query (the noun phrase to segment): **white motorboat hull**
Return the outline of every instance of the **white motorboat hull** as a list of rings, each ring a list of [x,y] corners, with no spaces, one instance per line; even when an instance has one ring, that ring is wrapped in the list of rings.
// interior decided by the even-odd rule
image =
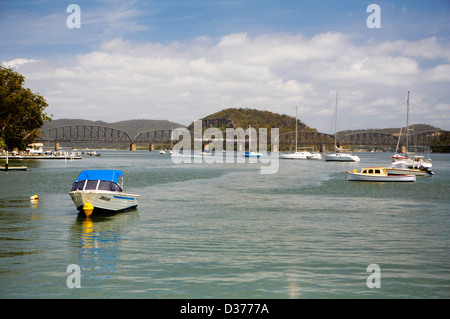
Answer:
[[[401,159],[399,160],[395,160],[394,163],[400,163],[406,165],[408,168],[413,169],[420,169],[422,166],[426,168],[432,168],[432,164],[431,162],[423,161],[414,161],[410,159]]]
[[[141,195],[130,194],[122,192],[105,191],[93,190],[77,190],[69,192],[69,193],[76,207],[79,211],[83,211],[83,206],[89,201],[95,209],[93,210],[98,209],[110,211],[120,211],[129,209],[137,207]]]
[[[325,161],[329,161],[348,162],[359,162],[360,160],[358,156],[349,154],[347,153],[330,153],[332,154],[328,154],[324,155],[324,156]]]
[[[381,175],[371,175],[352,172],[347,171],[347,180],[350,181],[359,181],[380,182],[413,182],[417,179],[415,175]]]

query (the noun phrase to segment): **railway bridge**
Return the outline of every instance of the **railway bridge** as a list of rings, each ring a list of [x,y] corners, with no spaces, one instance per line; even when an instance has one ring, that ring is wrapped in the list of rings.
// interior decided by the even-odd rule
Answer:
[[[58,148],[60,143],[64,142],[75,143],[85,142],[106,143],[126,143],[130,144],[130,149],[134,150],[137,143],[149,143],[149,150],[154,150],[154,145],[157,143],[169,142],[171,137],[172,129],[156,129],[140,132],[134,138],[128,132],[116,128],[97,125],[78,124],[51,128],[43,131],[37,139],[40,142],[55,143],[55,147]],[[399,142],[399,134],[389,134],[370,130],[343,135],[338,133],[336,140],[339,145],[368,146],[394,146],[398,143],[406,145],[406,134],[402,134]],[[297,131],[297,141],[298,145],[305,145],[330,146],[334,144],[335,135],[314,131]],[[410,133],[408,137],[409,145],[427,147],[430,145],[430,141],[438,137],[443,133],[449,131],[435,130]],[[295,131],[280,134],[280,142],[292,142],[295,138]],[[227,132],[223,132],[224,137]]]

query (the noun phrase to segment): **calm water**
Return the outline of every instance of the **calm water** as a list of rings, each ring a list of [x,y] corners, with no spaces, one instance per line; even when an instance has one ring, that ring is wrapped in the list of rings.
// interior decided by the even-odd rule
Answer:
[[[361,163],[342,163],[280,160],[280,169],[276,175],[260,175],[259,164],[174,164],[169,157],[150,152],[104,151],[101,157],[88,157],[75,161],[27,161],[27,172],[0,172],[0,298],[450,298],[450,222],[449,218],[450,154],[432,154],[435,177],[418,177],[416,183],[362,183],[345,181],[345,171],[366,166],[388,165],[391,153],[361,153]],[[82,169],[122,169],[125,175],[125,190],[142,195],[138,210],[88,219],[79,216],[68,194],[72,183]],[[381,288],[368,289],[366,282],[369,264],[377,264],[381,270]],[[81,267],[81,289],[67,287],[67,267],[70,263]],[[37,204],[30,203],[29,197],[36,193],[40,198]]]

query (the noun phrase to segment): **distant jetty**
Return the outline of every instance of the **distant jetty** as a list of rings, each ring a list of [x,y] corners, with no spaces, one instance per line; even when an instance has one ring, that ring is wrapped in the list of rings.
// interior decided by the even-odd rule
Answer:
[[[28,168],[25,166],[9,166],[9,159],[8,152],[5,157],[6,157],[6,161],[5,166],[0,166],[0,171],[11,171],[9,170],[18,171],[16,170],[23,171],[24,171]]]
[[[0,171],[25,171],[27,170],[27,166],[10,166],[7,164],[4,166],[0,166]]]

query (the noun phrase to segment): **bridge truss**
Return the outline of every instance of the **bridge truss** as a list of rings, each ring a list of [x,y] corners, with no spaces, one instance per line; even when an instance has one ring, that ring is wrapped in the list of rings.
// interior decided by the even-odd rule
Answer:
[[[43,131],[36,141],[45,142],[68,142],[72,143],[85,142],[126,143],[152,143],[169,142],[171,137],[172,130],[164,129],[151,130],[138,133],[133,139],[126,131],[110,127],[95,125],[88,125],[80,124],[51,128]],[[366,146],[395,146],[399,142],[399,138],[398,134],[389,134],[373,131],[366,131],[337,136],[337,143],[341,145]],[[298,145],[327,145],[334,144],[334,135],[320,132],[310,131],[299,131],[297,137]],[[421,146],[425,147],[429,145],[432,140],[437,138],[446,131],[434,130],[420,132],[409,134],[409,145]],[[280,143],[284,143],[289,142],[295,139],[295,131],[280,134]],[[402,134],[399,144],[406,145],[406,134]],[[222,132],[225,138],[227,132]],[[190,136],[194,136],[193,131]]]

